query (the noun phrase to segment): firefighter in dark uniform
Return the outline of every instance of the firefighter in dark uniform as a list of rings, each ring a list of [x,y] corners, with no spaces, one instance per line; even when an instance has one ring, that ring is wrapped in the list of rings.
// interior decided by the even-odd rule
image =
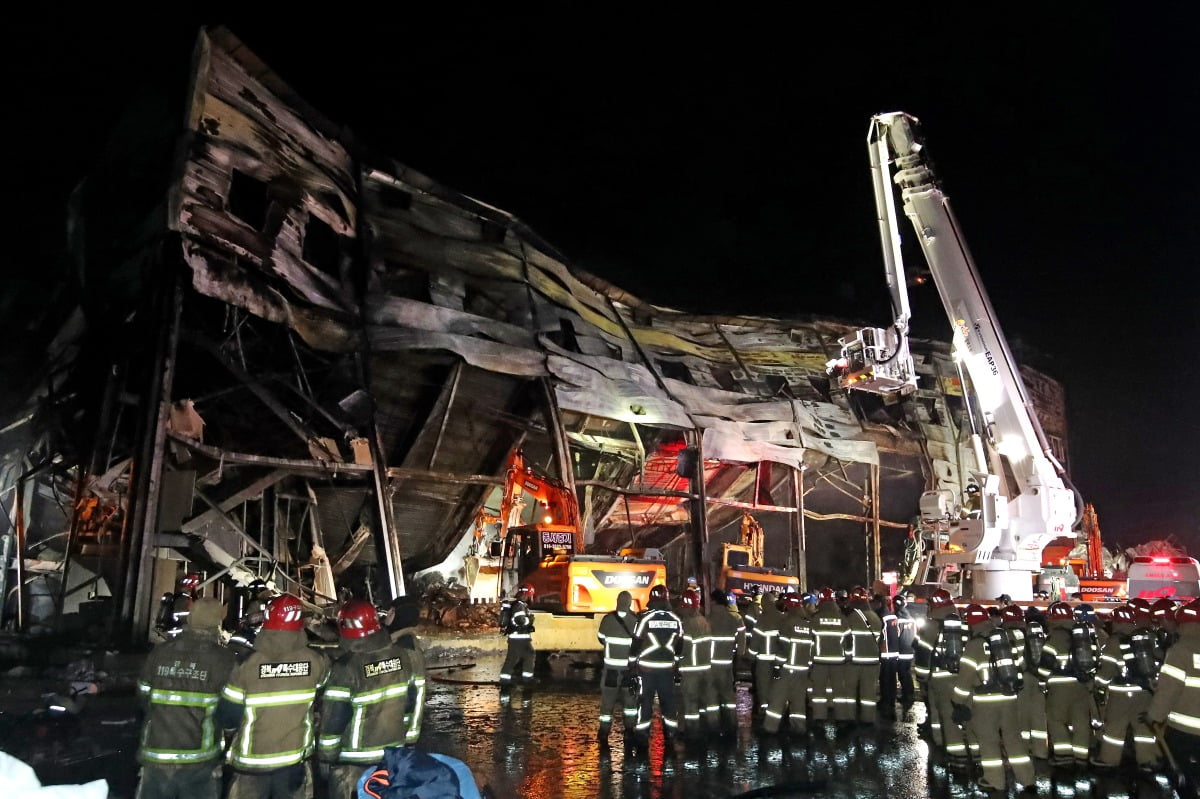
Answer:
[[[710,710],[714,719],[719,715],[721,733],[731,733],[737,729],[735,661],[737,654],[744,641],[745,626],[737,607],[736,598],[716,590],[712,595],[708,618],[713,645],[709,695],[712,703]]]
[[[849,718],[846,710],[838,710],[846,704],[838,701],[839,672],[846,667],[850,648],[850,633],[842,610],[836,601],[836,595],[832,588],[821,589],[816,613],[811,620],[814,644],[811,671],[811,710],[810,721],[824,722],[829,720]]]
[[[849,666],[842,670],[842,687],[836,692],[847,701],[846,705],[849,716],[846,720],[866,725],[876,724],[880,672],[882,620],[870,606],[870,596],[864,587],[856,586],[851,592],[846,608],[846,621],[850,634],[850,655]]]
[[[896,719],[896,704],[897,698],[905,715],[914,702],[915,696],[912,668],[916,635],[916,625],[908,610],[906,597],[898,595],[893,598],[882,597],[880,605],[884,613],[881,620],[884,624],[885,646],[881,658],[880,685],[880,714],[890,720]]]
[[[220,795],[222,770],[221,741],[213,721],[221,690],[236,662],[234,653],[219,643],[218,630],[225,610],[216,599],[199,599],[194,602],[179,635],[155,647],[145,661],[138,683],[138,691],[146,717],[136,758],[142,767],[136,799],[217,799]]]
[[[1157,771],[1161,760],[1156,737],[1145,720],[1152,695],[1152,687],[1157,674],[1153,637],[1150,630],[1137,630],[1134,610],[1126,604],[1112,609],[1110,634],[1100,654],[1100,663],[1095,679],[1098,696],[1102,699],[1102,723],[1098,748],[1091,764],[1101,768],[1115,768],[1121,765],[1128,734],[1133,736],[1135,758],[1140,768],[1146,771]]]
[[[680,688],[679,695],[682,712],[682,732],[689,738],[698,739],[706,726],[716,727],[715,719],[708,719],[708,709],[711,702],[709,692],[713,645],[710,628],[706,617],[700,613],[700,595],[698,591],[685,590],[681,598],[679,612],[682,624],[679,653],[678,669],[680,677]]]
[[[756,714],[764,713],[768,704],[770,685],[773,679],[782,615],[778,606],[779,595],[774,591],[769,590],[762,595],[759,615],[753,629],[755,658],[753,675],[754,705]]]
[[[233,772],[227,799],[309,799],[312,795],[312,775],[307,761],[315,746],[313,712],[319,691],[329,677],[329,662],[323,654],[309,647],[303,624],[303,606],[297,598],[286,593],[268,602],[263,627],[256,639],[254,652],[235,668],[221,695],[218,717],[226,728],[237,728],[227,755]]]
[[[1174,618],[1178,639],[1167,650],[1153,698],[1147,713],[1147,720],[1158,733],[1166,749],[1170,752],[1184,782],[1180,795],[1195,797],[1200,789],[1200,600],[1194,600],[1176,611]]]
[[[500,679],[501,690],[505,690],[513,684],[518,676],[525,682],[532,682],[534,675],[536,656],[532,641],[532,635],[534,631],[534,619],[527,602],[533,598],[534,588],[529,584],[523,584],[517,588],[514,599],[506,599],[501,606],[499,620],[501,632],[507,636],[507,653],[501,668]]]
[[[411,648],[393,643],[381,624],[375,607],[365,600],[351,599],[342,606],[337,617],[342,653],[334,663],[324,692],[318,754],[323,767],[328,768],[329,799],[352,799],[356,794],[356,782],[368,765],[381,762],[386,747],[415,745],[420,735],[424,703],[425,675],[418,672]]]
[[[1034,768],[1019,726],[1017,710],[1019,688],[1022,678],[1006,632],[996,626],[987,610],[977,604],[971,604],[962,613],[970,635],[960,658],[960,667],[953,689],[953,718],[964,725],[972,753],[982,770],[979,787],[986,791],[1002,791],[1006,789],[1005,765],[1012,768],[1017,790],[1036,790]]]
[[[1087,767],[1095,707],[1091,691],[1091,683],[1098,664],[1098,652],[1090,623],[1076,621],[1071,606],[1063,601],[1050,604],[1047,613],[1049,631],[1044,646],[1039,670],[1047,685],[1047,728],[1053,765]]]
[[[757,645],[754,630],[761,612],[758,590],[756,586],[752,586],[748,591],[741,594],[738,599],[738,609],[745,626],[744,643],[739,652],[741,669],[749,669],[752,681],[756,660],[756,649]],[[753,691],[753,681],[750,687]]]
[[[629,591],[621,591],[617,597],[615,610],[603,615],[596,635],[604,649],[599,722],[599,739],[602,746],[607,746],[613,720],[614,712],[620,713],[627,739],[631,736],[635,725],[637,713],[633,691],[630,659],[637,617],[632,608],[632,596]]]
[[[809,679],[813,650],[813,635],[810,617],[804,608],[804,601],[800,594],[790,593],[784,596],[783,601],[785,608],[782,618],[779,642],[779,657],[776,677],[771,686],[768,705],[763,722],[763,730],[771,735],[778,732],[786,714],[789,732],[800,736],[807,732],[807,711]]]
[[[927,620],[918,637],[914,661],[914,670],[923,687],[931,742],[945,751],[948,764],[953,769],[964,770],[969,768],[969,758],[962,730],[953,720],[953,688],[966,635],[952,597],[946,589],[937,589],[929,596]]]
[[[667,587],[661,584],[652,587],[648,607],[640,616],[634,634],[635,660],[639,686],[639,702],[635,736],[640,744],[647,745],[653,716],[654,700],[658,698],[664,735],[669,740],[677,730],[678,724],[676,713],[674,692],[677,669],[679,640],[683,629],[682,620],[670,608]]]

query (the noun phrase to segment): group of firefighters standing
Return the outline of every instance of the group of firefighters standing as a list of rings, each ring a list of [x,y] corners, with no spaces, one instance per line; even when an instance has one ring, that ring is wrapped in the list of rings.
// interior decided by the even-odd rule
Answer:
[[[413,744],[420,735],[425,693],[425,663],[413,632],[417,619],[417,606],[401,599],[383,617],[369,601],[348,598],[337,610],[338,643],[325,652],[311,646],[304,622],[305,607],[298,598],[285,594],[267,600],[252,648],[241,658],[220,639],[225,607],[213,597],[191,600],[181,633],[150,651],[137,684],[145,717],[137,758],[142,767],[137,799],[218,799],[227,782],[229,799],[309,799],[313,794],[313,761],[329,795],[338,799],[357,796],[356,783],[367,767],[384,761],[385,749]]]
[[[1116,770],[1127,760],[1150,776],[1170,769],[1194,786],[1200,731],[1200,600],[1189,604],[1135,599],[1099,619],[1090,605],[1055,602],[1044,610],[1012,604],[958,605],[944,589],[932,592],[920,623],[911,614],[905,596],[876,596],[863,589],[741,596],[713,592],[705,613],[700,592],[691,586],[672,604],[665,586],[654,586],[646,609],[635,611],[629,591],[619,594],[616,610],[604,615],[597,633],[604,650],[599,717],[599,744],[607,748],[615,717],[621,717],[627,745],[646,744],[657,699],[664,737],[703,738],[736,730],[736,666],[740,658],[750,665],[756,732],[804,736],[816,723],[833,723],[839,730],[906,715],[919,694],[927,709],[922,733],[950,770],[974,776],[983,790],[1036,790],[1034,759],[1071,773]],[[504,680],[512,680],[519,664],[532,677],[532,615],[524,626],[510,625],[523,642],[522,654],[506,661]],[[517,613],[529,614],[521,600]]]

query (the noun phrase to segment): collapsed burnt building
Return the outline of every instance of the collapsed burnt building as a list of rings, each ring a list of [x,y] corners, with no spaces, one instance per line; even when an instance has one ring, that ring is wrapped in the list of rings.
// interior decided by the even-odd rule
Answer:
[[[733,540],[745,512],[762,521],[768,565],[795,570],[803,585],[868,583],[900,562],[920,491],[959,484],[964,421],[960,386],[945,341],[915,342],[922,389],[904,404],[848,396],[830,384],[824,370],[853,321],[703,315],[649,304],[581,269],[517,218],[376,153],[310,107],[227,29],[201,30],[192,58],[182,118],[175,98],[152,100],[115,134],[104,164],[78,186],[69,209],[70,251],[81,298],[51,343],[24,402],[13,404],[0,424],[0,483],[9,526],[1,540],[14,558],[5,589],[8,623],[51,628],[74,613],[134,642],[148,636],[158,599],[188,569],[227,586],[264,578],[317,606],[331,605],[343,590],[380,599],[408,592],[413,575],[461,552],[482,512],[493,502],[513,451],[577,492],[588,551],[614,552],[627,545],[662,549],[673,584],[708,569],[714,542]],[[1025,371],[1060,459],[1066,461],[1062,392],[1055,380]]]

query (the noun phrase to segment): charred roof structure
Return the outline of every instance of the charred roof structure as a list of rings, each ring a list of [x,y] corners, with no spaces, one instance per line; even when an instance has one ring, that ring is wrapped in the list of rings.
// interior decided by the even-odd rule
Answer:
[[[367,147],[305,103],[226,29],[201,31],[192,59],[182,125],[176,101],[155,100],[137,124],[118,131],[106,163],[78,187],[70,210],[71,252],[84,299],[58,331],[22,405],[6,409],[0,479],[20,566],[7,611],[26,623],[77,610],[136,640],[147,636],[158,595],[172,590],[183,564],[242,584],[261,576],[317,605],[330,605],[341,589],[374,596],[403,594],[413,573],[441,563],[461,542],[492,497],[513,451],[577,491],[589,548],[606,553],[630,544],[662,548],[673,580],[704,571],[712,542],[733,539],[746,511],[763,519],[768,564],[797,569],[803,583],[864,584],[900,558],[920,491],[960,481],[961,393],[945,342],[923,342],[916,355],[923,388],[904,404],[876,404],[832,390],[824,368],[855,324],[834,320],[704,316],[648,304],[585,272],[511,214],[461,194]],[[1066,460],[1062,387],[1044,375],[1025,373],[1049,432]],[[704,480],[686,479],[685,450]]]

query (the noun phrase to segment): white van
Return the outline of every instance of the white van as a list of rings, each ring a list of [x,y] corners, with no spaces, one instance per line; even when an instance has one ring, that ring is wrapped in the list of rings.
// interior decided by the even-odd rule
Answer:
[[[1128,571],[1128,598],[1141,597],[1152,601],[1164,597],[1181,602],[1188,602],[1200,596],[1200,562],[1193,558],[1181,556],[1137,556]]]

